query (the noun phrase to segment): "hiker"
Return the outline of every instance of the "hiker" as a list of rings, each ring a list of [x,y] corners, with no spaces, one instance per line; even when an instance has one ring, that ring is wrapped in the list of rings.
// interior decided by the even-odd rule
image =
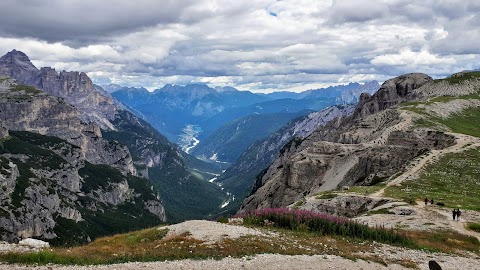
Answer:
[[[460,209],[457,209],[457,221],[461,220],[460,219],[461,213]]]
[[[454,221],[456,219],[457,213],[456,209],[454,209],[452,211],[452,215]]]
[[[428,204],[428,200],[429,202],[428,197],[425,197],[425,201],[424,199],[425,203],[425,206],[429,205]]]

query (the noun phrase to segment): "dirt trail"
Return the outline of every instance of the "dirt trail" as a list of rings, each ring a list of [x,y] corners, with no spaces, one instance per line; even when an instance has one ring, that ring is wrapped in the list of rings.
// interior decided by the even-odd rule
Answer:
[[[439,158],[448,153],[456,153],[464,151],[476,147],[480,147],[480,139],[478,138],[462,134],[454,133],[448,133],[456,137],[456,144],[441,150],[432,150],[426,155],[416,159],[412,162],[405,172],[393,180],[388,182],[386,186],[376,192],[371,194],[370,196],[375,197],[383,197],[384,192],[387,187],[391,186],[398,185],[404,181],[417,178],[428,163],[433,163],[439,160]]]
[[[459,221],[453,220],[452,213],[449,211],[452,209],[447,209],[439,208],[436,206],[428,205],[426,208],[424,202],[420,201],[417,201],[417,203],[414,207],[419,211],[432,211],[437,213],[443,217],[447,220],[451,228],[462,234],[471,236],[476,237],[480,242],[480,233],[466,229],[465,224],[466,220],[461,216]]]

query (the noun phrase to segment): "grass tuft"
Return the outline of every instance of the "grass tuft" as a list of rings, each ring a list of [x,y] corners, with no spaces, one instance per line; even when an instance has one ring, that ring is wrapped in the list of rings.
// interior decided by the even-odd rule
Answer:
[[[480,233],[480,223],[470,222],[467,223],[467,228],[473,231],[478,232]]]

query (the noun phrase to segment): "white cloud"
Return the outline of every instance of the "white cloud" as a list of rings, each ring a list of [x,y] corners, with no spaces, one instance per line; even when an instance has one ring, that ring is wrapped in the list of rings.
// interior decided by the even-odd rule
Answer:
[[[432,65],[436,65],[445,64],[450,65],[456,63],[455,59],[451,58],[445,58],[437,56],[432,54],[426,50],[422,50],[418,52],[415,52],[409,49],[402,49],[399,53],[395,54],[389,54],[376,56],[371,62],[372,64],[382,66],[382,65],[391,66],[400,66],[405,65],[409,66]]]

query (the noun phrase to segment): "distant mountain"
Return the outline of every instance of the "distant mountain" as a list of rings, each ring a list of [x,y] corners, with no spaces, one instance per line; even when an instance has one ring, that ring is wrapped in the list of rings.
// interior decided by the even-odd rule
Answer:
[[[122,89],[126,87],[116,84],[110,84],[108,85],[103,85],[102,87],[106,92],[111,94],[112,93],[114,92]]]
[[[229,122],[252,114],[285,113],[293,113],[305,110],[319,110],[331,105],[356,103],[360,93],[365,92],[372,94],[379,88],[378,82],[373,81],[363,84],[353,83],[306,91],[301,93],[287,92],[276,92],[268,94],[255,94],[248,91],[239,91],[231,87],[219,87],[213,88],[200,84],[194,84],[182,86],[166,84],[163,88],[150,92],[143,88],[114,87],[115,91],[112,95],[134,111],[138,116],[142,117],[169,139],[180,144],[186,148],[191,145],[183,145],[184,128],[194,125],[199,131],[197,139],[201,140],[209,136],[213,131]]]
[[[266,137],[286,124],[293,119],[307,114],[312,111],[300,111],[302,112],[289,113],[254,114],[237,119],[228,123],[214,131],[210,136],[203,140],[193,149],[192,154],[207,159],[218,161],[231,163],[236,161],[239,156],[244,152],[249,145]]]
[[[314,89],[301,92],[300,93],[284,91],[270,93],[265,95],[273,99],[281,99],[285,98],[298,99],[308,99],[331,98],[336,98],[338,104],[353,104],[358,102],[358,98],[361,93],[367,93],[372,94],[376,92],[380,87],[379,83],[374,80],[363,84],[357,83],[351,83],[344,85],[331,86],[326,88]]]
[[[381,87],[377,81],[372,81],[370,82],[366,82],[364,85],[360,84],[358,87],[350,89],[346,91],[343,91],[340,96],[336,99],[337,104],[356,104],[359,100],[360,96],[362,93],[366,93],[372,95]]]
[[[264,95],[272,99],[299,99],[301,98],[300,93],[285,91],[279,91],[270,93]]]
[[[0,77],[10,77],[23,84],[35,87],[52,96],[63,98],[65,103],[73,105],[78,113],[78,118],[84,123],[97,125],[96,135],[105,138],[125,148],[131,155],[132,167],[137,171],[139,176],[146,177],[157,187],[166,207],[166,215],[169,221],[173,221],[191,218],[205,218],[213,214],[228,197],[220,188],[205,181],[206,175],[213,173],[218,174],[222,168],[198,160],[183,152],[147,123],[141,119],[117,104],[108,93],[96,89],[89,77],[85,73],[61,71],[57,72],[51,68],[45,68],[37,69],[24,53],[14,50],[0,58]]]
[[[249,92],[239,91],[233,88],[218,88],[216,90],[205,85],[195,84],[184,86],[166,84],[163,88],[150,92],[144,89],[123,88],[113,93],[113,96],[145,117],[148,122],[163,134],[173,141],[177,143],[183,133],[182,130],[188,125],[195,125],[228,108],[246,106],[263,101],[270,100],[267,97],[259,96]]]
[[[280,99],[262,102],[242,107],[234,107],[226,109],[219,113],[199,123],[203,130],[202,137],[208,137],[217,129],[224,124],[246,116],[259,114],[292,113],[297,113],[303,111],[317,111],[329,106],[335,105],[335,98],[323,98],[321,99],[302,99],[298,100],[292,99]]]

